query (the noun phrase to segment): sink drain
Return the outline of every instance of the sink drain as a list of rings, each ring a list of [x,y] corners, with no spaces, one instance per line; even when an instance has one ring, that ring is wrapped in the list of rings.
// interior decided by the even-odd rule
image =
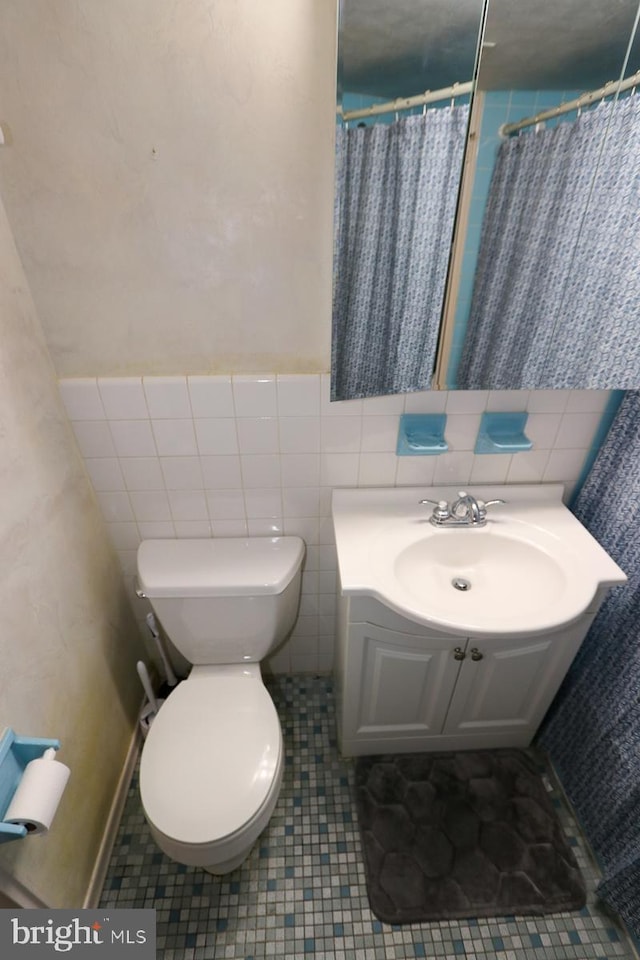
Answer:
[[[460,591],[465,592],[471,589],[471,584],[469,580],[462,578],[456,577],[451,581],[454,588]]]

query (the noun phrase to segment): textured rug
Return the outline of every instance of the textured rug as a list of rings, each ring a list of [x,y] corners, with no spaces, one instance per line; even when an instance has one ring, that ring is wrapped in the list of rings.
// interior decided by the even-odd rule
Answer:
[[[384,922],[398,924],[468,917],[541,914],[582,909],[586,900],[585,885],[541,778],[541,768],[533,756],[523,750],[505,749],[489,751],[362,757],[356,761],[356,799],[371,910]]]

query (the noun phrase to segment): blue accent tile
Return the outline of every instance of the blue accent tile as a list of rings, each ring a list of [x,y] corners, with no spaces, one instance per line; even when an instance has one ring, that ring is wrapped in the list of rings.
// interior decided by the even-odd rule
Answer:
[[[304,943],[304,950],[305,954],[310,953],[315,953],[315,938],[305,938]]]
[[[492,944],[495,950],[500,951],[504,950],[505,948],[503,937],[495,936],[492,939]]]
[[[372,931],[377,934],[378,933],[382,933],[383,929],[381,922],[375,919],[372,923]]]
[[[308,887],[303,890],[303,898],[305,901],[314,900],[314,892],[313,888]]]
[[[424,945],[421,943],[414,943],[414,956],[417,958],[424,958],[426,957]]]
[[[569,940],[572,945],[578,945],[582,943],[580,935],[577,930],[570,930],[569,933]]]
[[[532,947],[537,948],[542,947],[542,941],[540,935],[537,933],[529,935],[530,942]]]
[[[227,928],[228,922],[226,918],[218,918],[216,921],[216,929],[218,933],[224,932]]]
[[[607,928],[606,932],[608,937],[611,942],[619,942],[620,938],[618,933],[615,928]]]
[[[272,892],[277,890],[277,881],[274,879],[270,879],[268,880],[267,881],[267,891]]]
[[[284,920],[285,926],[290,928],[295,926],[295,914],[286,914]]]
[[[342,937],[344,934],[344,928],[342,923],[335,923],[333,926],[333,933],[334,937]]]
[[[465,950],[464,943],[462,940],[454,939],[452,942],[453,949],[455,954],[460,955],[465,955]]]

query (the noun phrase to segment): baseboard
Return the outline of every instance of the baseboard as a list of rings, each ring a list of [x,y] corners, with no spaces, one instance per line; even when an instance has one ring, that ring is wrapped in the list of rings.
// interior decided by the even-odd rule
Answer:
[[[94,867],[83,903],[83,908],[93,908],[97,907],[103,887],[116,835],[122,815],[131,779],[140,750],[141,733],[137,724],[136,725],[113,799],[105,827]]]

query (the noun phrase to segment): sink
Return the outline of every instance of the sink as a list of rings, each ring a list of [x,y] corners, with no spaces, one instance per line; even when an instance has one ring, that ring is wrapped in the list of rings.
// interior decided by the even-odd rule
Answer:
[[[372,595],[403,616],[440,630],[469,636],[532,635],[552,631],[577,619],[599,601],[598,591],[626,581],[624,573],[562,503],[562,485],[481,486],[468,491],[479,499],[503,498],[507,503],[491,508],[486,527],[436,527],[428,522],[429,510],[418,503],[422,498],[455,500],[456,488],[397,488],[334,490],[333,513],[342,593]]]

